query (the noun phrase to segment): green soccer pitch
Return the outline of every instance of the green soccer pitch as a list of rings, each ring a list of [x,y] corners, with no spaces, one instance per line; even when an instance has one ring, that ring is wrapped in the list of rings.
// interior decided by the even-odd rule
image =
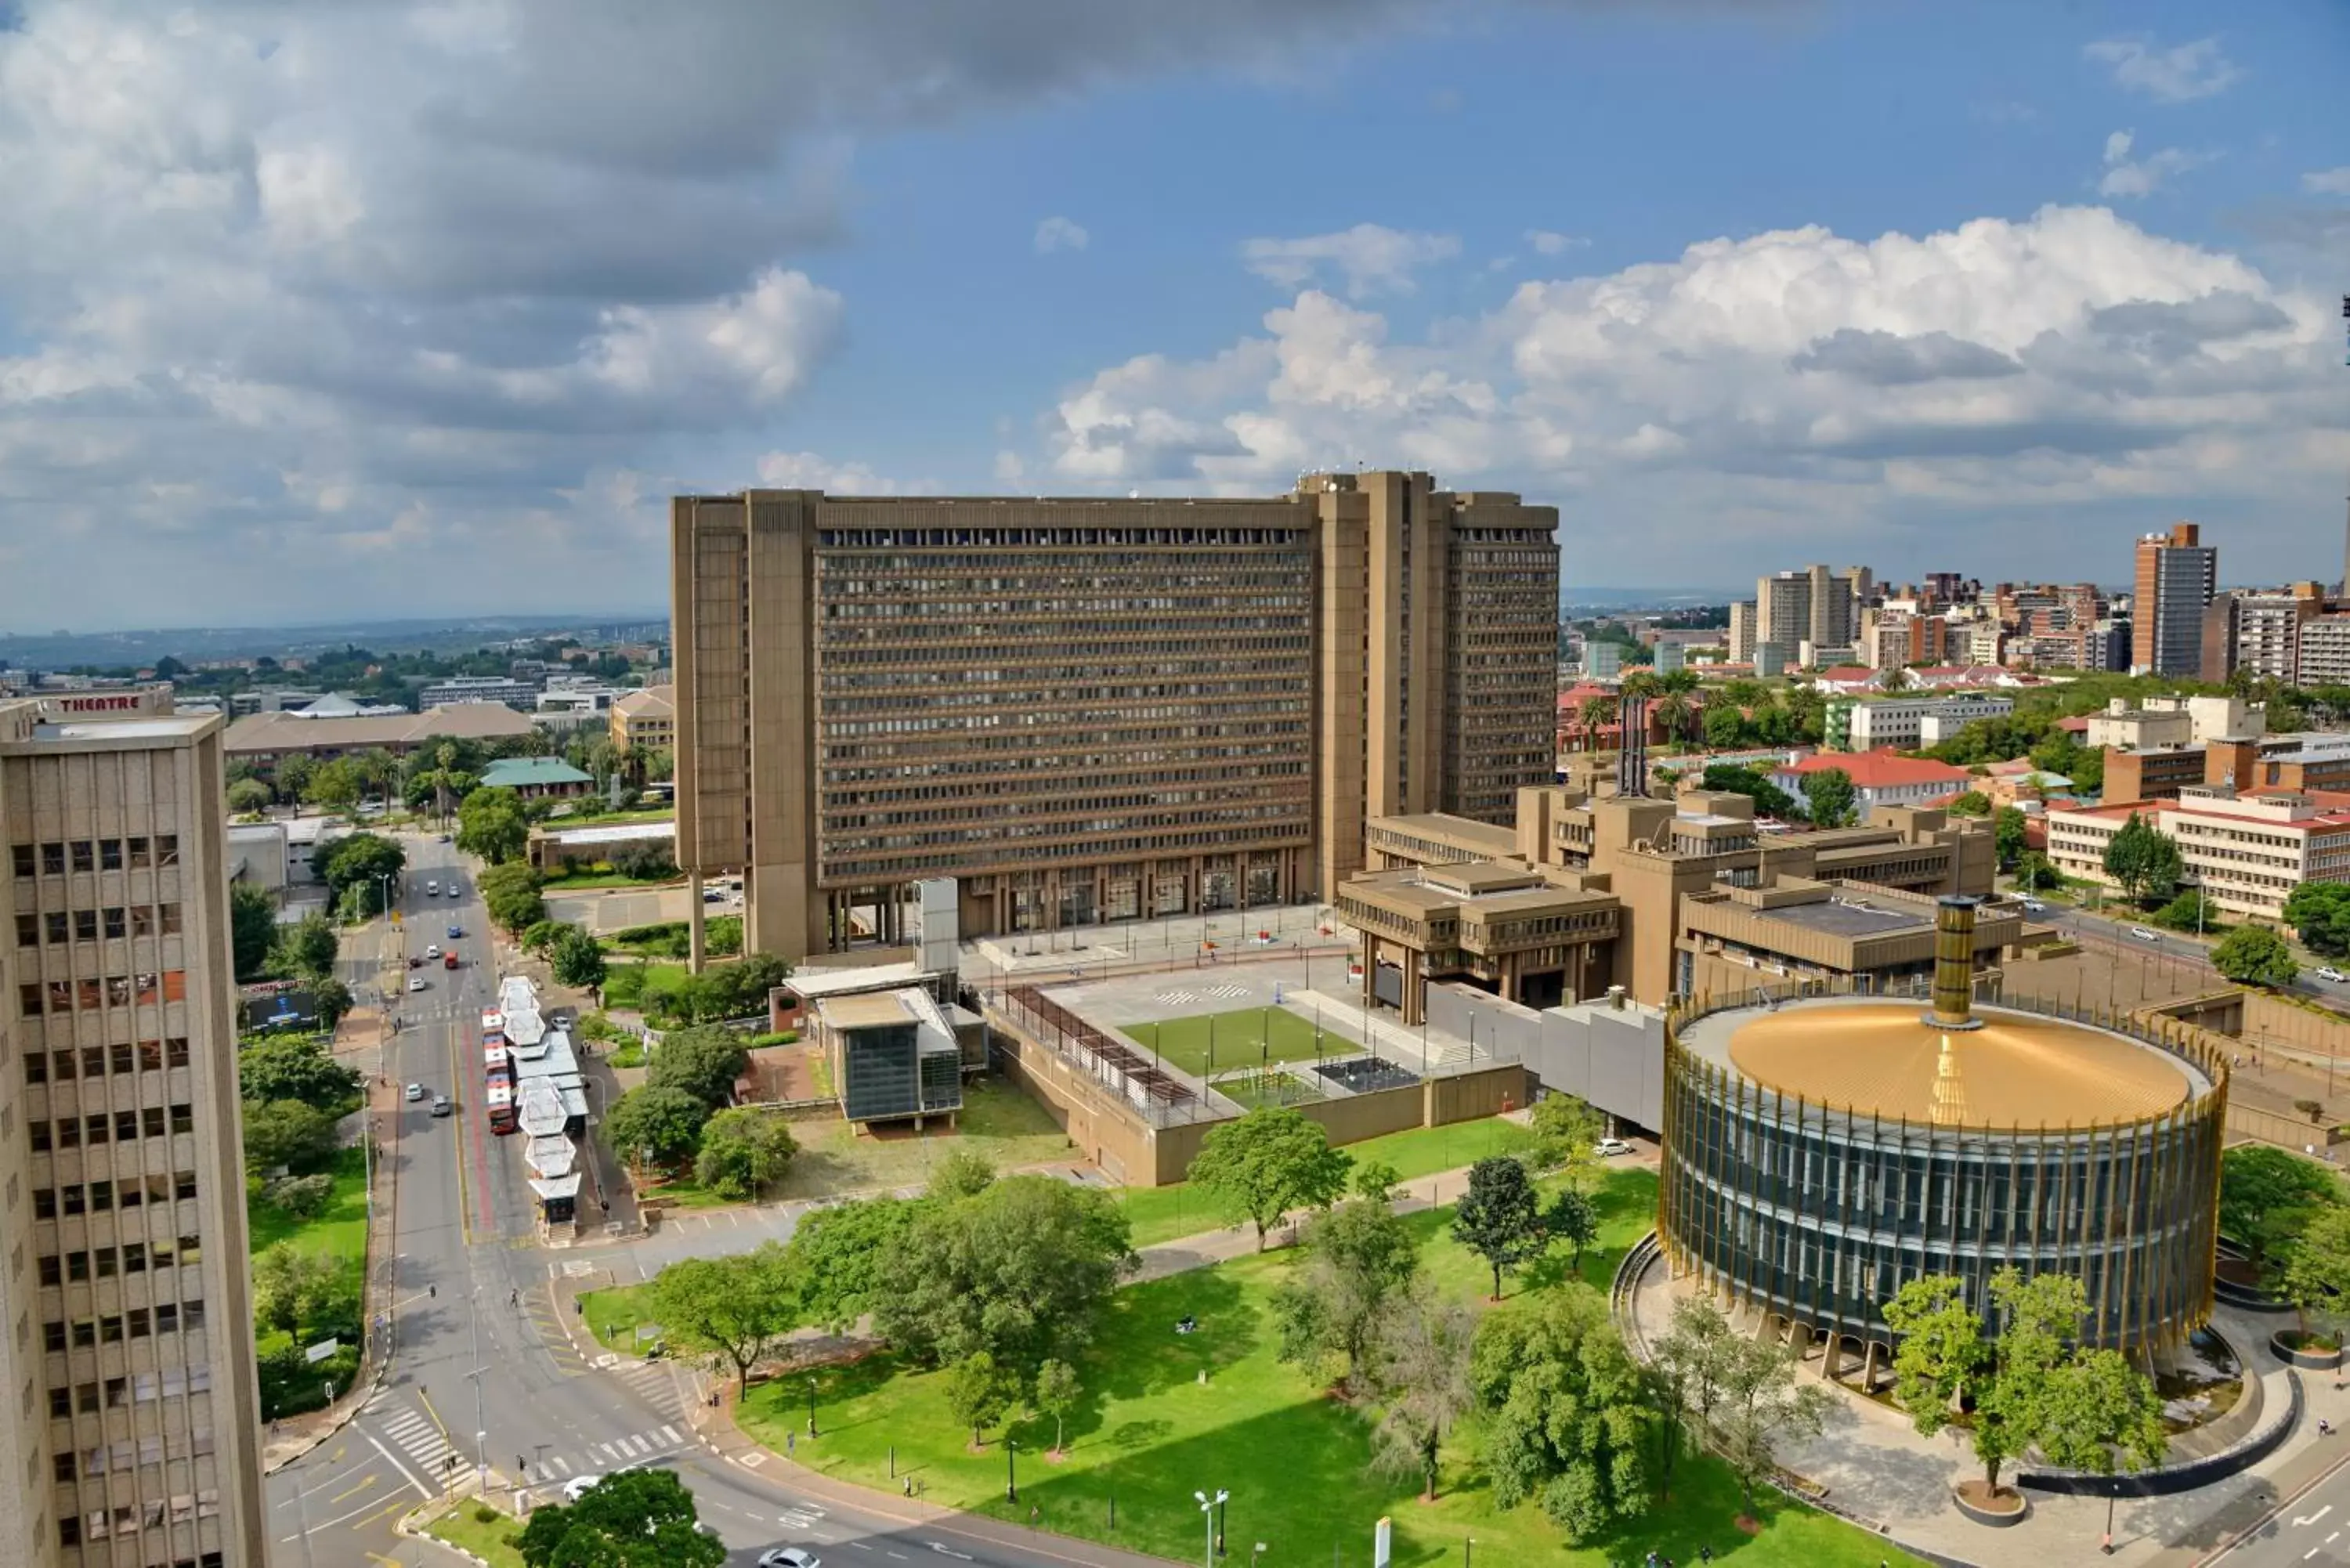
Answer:
[[[1122,1024],[1119,1030],[1149,1050],[1155,1051],[1169,1065],[1196,1075],[1267,1064],[1356,1054],[1362,1048],[1348,1037],[1326,1028],[1317,1041],[1315,1021],[1279,1007],[1261,1006],[1150,1023]]]

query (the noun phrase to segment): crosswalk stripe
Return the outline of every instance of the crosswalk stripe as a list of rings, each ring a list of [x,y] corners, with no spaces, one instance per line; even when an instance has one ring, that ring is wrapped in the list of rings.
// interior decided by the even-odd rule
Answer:
[[[567,1461],[560,1456],[552,1456],[546,1462],[555,1469],[558,1475],[567,1475],[571,1473],[572,1468]]]
[[[660,1428],[662,1435],[669,1443],[675,1444],[680,1443],[683,1440],[680,1434],[671,1426],[665,1425]]]

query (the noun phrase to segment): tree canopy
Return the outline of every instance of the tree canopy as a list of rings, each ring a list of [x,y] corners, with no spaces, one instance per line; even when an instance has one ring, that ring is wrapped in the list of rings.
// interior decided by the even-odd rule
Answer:
[[[742,1036],[718,1025],[699,1025],[667,1033],[651,1059],[645,1080],[649,1086],[680,1089],[714,1111],[732,1103],[733,1085],[748,1066],[748,1054]]]
[[[2282,916],[2312,950],[2324,956],[2338,957],[2350,952],[2350,882],[2303,882],[2290,894],[2282,909]]]
[[[1294,1207],[1327,1207],[1344,1194],[1352,1158],[1330,1147],[1324,1127],[1290,1107],[1260,1106],[1208,1132],[1187,1175],[1232,1220],[1253,1222],[1260,1251],[1271,1224]]]
[[[1641,1373],[1609,1320],[1605,1298],[1587,1285],[1570,1283],[1510,1311],[1486,1314],[1476,1330],[1470,1374],[1485,1433],[1485,1459],[1495,1504],[1506,1510],[1534,1498],[1572,1546],[1590,1540],[1618,1521],[1640,1515],[1650,1504],[1647,1463],[1655,1416]]]
[[[526,1568],[722,1568],[727,1553],[722,1540],[697,1531],[698,1515],[691,1493],[673,1470],[648,1469],[620,1471],[605,1477],[571,1504],[543,1503],[535,1508],[525,1528],[510,1538]]]
[[[2130,899],[2143,904],[2167,902],[2173,897],[2184,866],[2176,842],[2134,813],[2108,842],[2102,859],[2103,869]]]
[[[736,1202],[751,1199],[784,1176],[799,1147],[783,1116],[774,1111],[748,1106],[719,1110],[702,1127],[695,1165],[695,1179],[701,1186]]]
[[[1382,1323],[1416,1278],[1419,1265],[1418,1237],[1384,1200],[1363,1198],[1345,1203],[1310,1220],[1302,1237],[1299,1265],[1273,1290],[1273,1311],[1280,1334],[1279,1359],[1312,1369],[1333,1355],[1342,1360],[1341,1383],[1351,1389],[1364,1370]]]
[[[2286,940],[2263,926],[2245,924],[2230,932],[2213,950],[2210,959],[2215,970],[2227,978],[2241,983],[2274,988],[2288,987],[2299,974],[2298,965]]]
[[[336,1115],[294,1100],[247,1101],[242,1111],[243,1147],[247,1171],[256,1175],[282,1167],[299,1174],[316,1170],[331,1162],[338,1147]]]
[[[334,925],[322,915],[313,911],[294,923],[278,927],[268,970],[281,978],[315,982],[332,978],[339,949],[339,936]]]
[[[582,990],[595,990],[602,985],[607,976],[607,961],[597,940],[579,925],[564,925],[555,938],[549,952],[553,977],[560,984]]]
[[[239,1096],[249,1101],[296,1101],[335,1116],[346,1115],[358,1106],[361,1075],[335,1060],[324,1038],[300,1035],[276,1035],[258,1040],[238,1050]]]
[[[1844,826],[1858,819],[1858,793],[1850,774],[1841,768],[1832,767],[1804,774],[1801,787],[1810,819],[1820,827]]]
[[[313,873],[330,888],[330,904],[336,909],[362,919],[383,912],[387,890],[395,891],[406,864],[405,851],[396,839],[360,831],[330,841],[312,856]]]
[[[927,1202],[884,1196],[829,1204],[802,1217],[789,1243],[798,1269],[807,1321],[831,1332],[843,1333],[873,1307],[881,1291],[880,1261],[900,1248]]]
[[[674,1168],[696,1154],[702,1129],[711,1115],[707,1103],[676,1087],[648,1085],[627,1092],[615,1102],[606,1118],[607,1134],[613,1148],[628,1160],[639,1160],[665,1168]]]
[[[459,848],[481,857],[494,866],[514,862],[523,854],[528,840],[530,821],[519,794],[506,786],[478,786],[466,794],[459,804],[455,842]]]
[[[1469,1188],[1457,1203],[1451,1231],[1455,1239],[1484,1259],[1492,1269],[1493,1301],[1502,1299],[1503,1272],[1538,1255],[1546,1243],[1541,1219],[1538,1196],[1522,1161],[1505,1155],[1478,1160],[1471,1168]]]
[[[539,874],[525,862],[492,866],[477,880],[489,916],[497,926],[510,933],[522,933],[546,918]]]
[[[2292,1151],[2272,1146],[2247,1143],[2229,1147],[2223,1154],[2218,1213],[2221,1232],[2243,1247],[2255,1268],[2264,1266],[2272,1255],[2282,1251],[2321,1210],[2345,1206],[2345,1189],[2340,1177]]]
[[[276,938],[277,923],[277,901],[271,890],[249,881],[234,882],[229,888],[230,933],[234,977],[241,984],[262,978]]]
[[[666,1338],[682,1349],[709,1354],[731,1366],[738,1378],[738,1391],[747,1393],[747,1374],[802,1322],[795,1267],[783,1244],[770,1240],[749,1252],[682,1260],[664,1267],[653,1282],[651,1303]]]

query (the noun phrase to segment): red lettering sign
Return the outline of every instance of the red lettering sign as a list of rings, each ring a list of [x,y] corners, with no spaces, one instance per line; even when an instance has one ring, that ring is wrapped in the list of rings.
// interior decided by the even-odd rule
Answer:
[[[57,705],[62,711],[75,712],[136,710],[142,700],[137,695],[108,695],[57,699]]]

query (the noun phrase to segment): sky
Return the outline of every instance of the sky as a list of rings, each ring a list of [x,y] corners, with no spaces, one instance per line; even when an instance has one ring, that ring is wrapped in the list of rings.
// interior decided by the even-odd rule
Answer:
[[[297,623],[380,615],[656,609],[667,602],[667,498],[768,484],[868,493],[1270,494],[1318,468],[1403,467],[1558,506],[1565,585],[1724,587],[1804,562],[2122,584],[2136,534],[2197,519],[2230,584],[2341,576],[2350,421],[2340,296],[2350,285],[2350,8],[2331,0],[1835,4],[1819,0],[338,0],[336,5],[0,0],[0,630]]]

